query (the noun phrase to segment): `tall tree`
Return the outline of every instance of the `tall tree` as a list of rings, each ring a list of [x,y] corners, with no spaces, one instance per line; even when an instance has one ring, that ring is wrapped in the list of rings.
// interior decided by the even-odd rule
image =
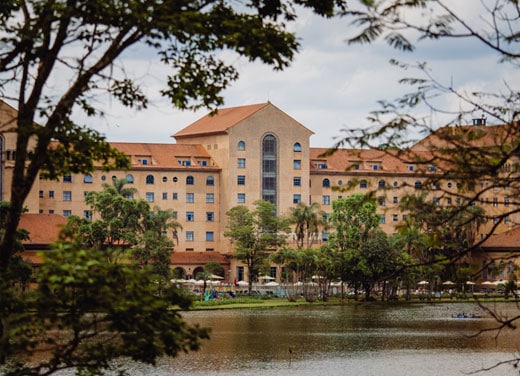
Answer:
[[[170,99],[172,106],[180,109],[215,108],[223,103],[221,92],[238,78],[237,70],[217,54],[221,51],[231,51],[252,61],[258,60],[277,69],[283,69],[290,64],[299,46],[295,35],[288,30],[288,22],[296,20],[296,7],[305,7],[324,17],[330,17],[347,6],[344,0],[237,3],[225,0],[200,1],[196,0],[124,0],[5,0],[0,6],[0,83],[1,99],[12,100],[18,108],[16,158],[13,172],[11,204],[5,223],[6,231],[0,240],[0,267],[5,268],[13,251],[14,237],[24,202],[38,176],[55,179],[64,174],[93,171],[95,159],[102,161],[103,168],[127,166],[127,158],[109,146],[101,135],[74,122],[71,114],[79,110],[89,117],[101,115],[94,98],[101,93],[106,93],[128,107],[143,109],[148,106],[148,98],[140,86],[139,79],[129,76],[123,64],[123,54],[133,47],[157,53],[158,59],[170,69],[160,94]],[[57,141],[58,145],[51,147],[51,141]]]
[[[303,248],[305,244],[307,248],[311,247],[313,243],[317,241],[320,230],[326,227],[327,223],[325,217],[325,213],[320,207],[319,203],[313,203],[310,205],[300,202],[296,207],[290,207],[290,220],[295,226],[294,232],[295,232],[297,244],[298,248]]]
[[[275,252],[280,247],[286,243],[287,234],[289,230],[289,224],[286,219],[275,215],[276,211],[275,205],[269,202],[260,200],[254,203],[256,209],[252,210],[242,205],[231,208],[226,214],[228,218],[228,230],[223,234],[232,241],[234,248],[234,257],[245,264],[248,270],[249,286],[249,293],[251,294],[253,281],[257,279],[262,266],[267,262],[269,253]]]
[[[359,252],[368,239],[371,231],[379,226],[380,218],[376,213],[377,205],[375,200],[371,196],[357,193],[344,198],[333,201],[332,206],[333,210],[330,218],[331,224],[335,231],[329,236],[329,245],[336,253],[338,260],[337,264],[339,269],[339,273],[342,283],[351,281],[354,285],[355,290],[357,293],[357,285],[360,281],[360,277],[355,270],[351,269],[351,265],[355,264],[351,256]]]
[[[461,256],[468,253],[497,230],[499,226],[517,216],[519,212],[520,185],[518,179],[518,155],[520,151],[519,92],[504,76],[502,88],[487,90],[467,90],[466,86],[456,86],[457,77],[451,77],[446,83],[439,80],[426,62],[410,64],[393,60],[393,64],[409,71],[415,68],[417,75],[401,79],[411,90],[395,100],[380,100],[381,107],[368,116],[374,127],[352,132],[337,144],[350,143],[365,147],[383,144],[396,149],[406,150],[401,157],[425,170],[432,167],[438,170],[434,177],[438,182],[449,181],[456,185],[456,190],[440,186],[439,194],[454,201],[453,211],[466,212],[471,205],[482,205],[486,212],[482,219],[487,220],[486,228],[481,239],[462,250]],[[427,42],[431,48],[447,41],[481,47],[484,52],[496,56],[497,63],[517,71],[519,64],[520,5],[518,1],[502,0],[461,3],[441,0],[384,0],[362,1],[352,4],[344,14],[357,26],[348,39],[350,44],[367,44],[382,38],[395,49],[413,52],[417,44]],[[507,190],[502,211],[496,212],[485,203],[485,197],[496,188]],[[408,153],[409,139],[405,136],[419,133],[431,135],[415,149],[428,150],[432,153]],[[493,127],[474,126],[466,127],[459,125],[470,124],[474,118],[491,120],[501,125]],[[511,320],[502,320],[496,315],[500,327],[512,326]],[[425,188],[435,186],[433,179],[426,179]],[[440,99],[447,99],[448,105],[442,107]],[[450,108],[453,102],[457,103],[456,109]],[[518,358],[510,360],[516,366]]]

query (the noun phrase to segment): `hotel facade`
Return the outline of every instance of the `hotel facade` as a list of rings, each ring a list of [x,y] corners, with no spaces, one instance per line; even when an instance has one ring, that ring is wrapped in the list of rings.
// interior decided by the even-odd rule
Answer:
[[[252,206],[256,200],[265,200],[275,203],[279,215],[288,214],[290,209],[300,203],[318,203],[324,212],[331,214],[333,200],[358,192],[375,192],[382,229],[389,234],[394,234],[397,226],[405,221],[407,213],[400,212],[399,205],[402,197],[420,188],[423,182],[439,173],[433,166],[418,167],[384,151],[341,149],[330,155],[324,156],[327,148],[310,147],[310,139],[314,132],[271,103],[262,103],[251,105],[220,109],[217,114],[205,116],[173,135],[175,143],[143,143],[109,142],[130,158],[130,170],[105,172],[100,169],[88,175],[71,175],[62,177],[61,181],[37,180],[26,202],[29,214],[69,216],[73,215],[90,218],[94,215],[84,201],[88,192],[102,190],[103,184],[123,178],[137,191],[134,197],[147,200],[151,207],[172,210],[176,220],[182,227],[182,231],[164,234],[174,241],[175,247],[172,257],[172,266],[182,278],[195,277],[208,261],[218,261],[225,269],[225,280],[249,280],[244,266],[232,258],[233,246],[223,233],[227,230],[226,212],[236,205]],[[16,110],[0,101],[0,200],[10,201],[10,184],[16,149]],[[503,212],[505,204],[511,210],[506,186],[490,190],[480,203],[490,215]],[[509,218],[499,224],[495,232],[499,234],[513,231],[520,218]],[[441,204],[450,205],[455,198],[441,196],[437,197],[434,189],[428,194]],[[479,264],[491,256],[489,252],[469,261]],[[273,278],[280,279],[280,268],[273,266],[270,273]],[[444,189],[457,189],[455,182],[443,181]],[[326,242],[329,234],[324,230],[319,237],[318,243]],[[417,146],[416,153],[429,152],[422,143]],[[489,223],[478,236],[483,236],[493,224]],[[517,250],[508,248],[509,255]],[[293,237],[289,236],[289,244],[293,243]],[[334,189],[346,187],[350,190]]]

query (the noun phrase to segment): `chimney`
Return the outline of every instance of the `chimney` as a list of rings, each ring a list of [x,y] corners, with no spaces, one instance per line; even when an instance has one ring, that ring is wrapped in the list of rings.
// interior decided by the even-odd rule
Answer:
[[[486,125],[486,118],[483,114],[481,117],[482,118],[474,118],[473,121],[473,125]]]

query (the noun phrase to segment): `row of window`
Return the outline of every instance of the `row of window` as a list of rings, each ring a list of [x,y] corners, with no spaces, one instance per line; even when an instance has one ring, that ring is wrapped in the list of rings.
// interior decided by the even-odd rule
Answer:
[[[240,151],[245,151],[246,149],[246,145],[245,141],[242,141],[242,140],[237,143],[237,149]],[[302,151],[302,147],[300,143],[299,142],[295,142],[293,145],[293,151],[296,152],[300,152]]]
[[[213,176],[206,176],[206,186],[215,186],[215,180]],[[154,175],[147,175],[145,178],[145,184],[155,184],[155,179]],[[195,180],[193,176],[187,176],[185,180],[186,185],[195,185]],[[135,180],[133,174],[128,174],[125,178],[128,184],[134,184]],[[93,179],[92,175],[84,175],[83,180],[84,183],[93,183]],[[72,183],[72,175],[65,175],[62,179],[64,183]],[[179,181],[177,177],[173,177],[171,181],[175,183]],[[101,175],[101,181],[106,181],[106,175]],[[168,182],[168,177],[162,177],[162,182]],[[112,176],[112,180],[116,180],[117,178],[116,176]]]

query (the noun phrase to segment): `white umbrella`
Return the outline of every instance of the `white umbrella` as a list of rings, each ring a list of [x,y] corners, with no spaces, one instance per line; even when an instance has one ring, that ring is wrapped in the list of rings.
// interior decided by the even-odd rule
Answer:
[[[508,281],[506,280],[501,280],[503,279],[495,281],[492,283],[497,286],[503,284],[504,284],[504,285],[508,283]]]
[[[242,281],[238,281],[237,284],[237,285],[242,287],[249,286],[249,283],[245,281],[241,280]]]
[[[212,279],[214,279],[221,280],[225,278],[217,275],[211,274],[210,277]]]
[[[469,285],[475,285],[476,283],[471,281],[467,281],[466,284]]]
[[[424,280],[419,282],[418,281],[418,285],[424,285],[429,284],[429,282]]]
[[[272,277],[267,275],[263,275],[265,276],[260,276],[259,279],[266,280],[272,280],[276,279]]]
[[[455,285],[455,283],[449,280],[446,281],[441,283],[444,285]]]
[[[480,284],[484,285],[494,285],[494,282],[490,281],[485,281]]]
[[[265,286],[274,287],[279,286],[279,283],[275,282],[276,281],[273,281],[266,283]]]

